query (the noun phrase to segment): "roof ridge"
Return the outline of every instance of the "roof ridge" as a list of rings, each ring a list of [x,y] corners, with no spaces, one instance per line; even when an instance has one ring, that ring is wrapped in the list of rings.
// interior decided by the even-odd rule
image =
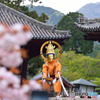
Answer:
[[[9,26],[10,26],[17,22],[17,23],[26,24],[31,28],[31,34],[34,40],[35,39],[47,39],[45,40],[50,39],[54,39],[52,40],[57,39],[62,39],[61,43],[62,41],[62,44],[66,43],[64,42],[71,37],[70,32],[69,30],[64,31],[58,30],[56,30],[56,25],[49,25],[42,22],[40,22],[22,13],[15,10],[14,9],[7,6],[1,3],[0,4],[0,11],[1,15],[0,18],[0,22],[4,22]]]
[[[82,78],[78,79],[74,81],[71,82],[75,82],[78,81],[80,84],[82,80],[83,81],[84,81],[89,84],[94,85],[96,86],[97,85],[93,83]]]
[[[5,9],[11,13],[12,13],[17,16],[22,18],[23,19],[24,19],[31,23],[35,23],[35,25],[37,25],[41,27],[46,27],[46,28],[51,30],[53,26],[54,25],[50,25],[39,21],[28,16],[10,7],[4,4],[0,3],[0,8]]]
[[[77,80],[79,80],[79,82],[82,82],[80,81],[85,79],[81,78]]]

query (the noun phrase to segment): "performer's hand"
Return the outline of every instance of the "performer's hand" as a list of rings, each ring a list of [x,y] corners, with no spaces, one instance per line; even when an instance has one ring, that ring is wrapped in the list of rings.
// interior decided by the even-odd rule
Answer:
[[[43,83],[46,83],[46,81],[47,80],[43,79]]]
[[[54,79],[53,79],[52,83],[54,84],[56,82],[56,78]]]

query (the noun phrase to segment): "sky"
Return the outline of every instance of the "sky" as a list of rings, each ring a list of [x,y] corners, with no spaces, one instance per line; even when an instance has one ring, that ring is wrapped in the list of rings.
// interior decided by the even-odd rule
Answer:
[[[38,6],[38,5],[48,7],[50,7],[61,12],[65,14],[68,14],[70,12],[74,12],[78,10],[85,5],[89,3],[95,3],[100,2],[100,0],[40,0],[42,1],[41,5],[39,2],[33,3],[33,5]],[[29,4],[32,3],[28,1],[30,0],[25,0],[25,4]]]

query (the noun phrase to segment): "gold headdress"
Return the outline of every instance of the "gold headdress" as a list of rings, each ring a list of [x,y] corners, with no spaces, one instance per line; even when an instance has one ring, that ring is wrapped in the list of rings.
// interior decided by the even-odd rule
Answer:
[[[42,58],[46,61],[47,61],[49,60],[45,58],[42,51],[43,51],[44,46],[48,44],[48,46],[46,46],[47,52],[46,50],[46,54],[52,53],[55,54],[54,50],[55,46],[52,45],[52,43],[57,45],[59,47],[60,51],[59,50],[60,56],[59,54],[58,58],[54,59],[56,60],[60,59],[60,58],[62,54],[62,49],[60,45],[55,41],[47,41],[44,43],[43,44],[40,49],[40,54]]]
[[[48,46],[45,46],[46,50],[47,48],[46,54],[50,54],[51,53],[55,54],[54,50],[55,46],[52,45],[51,42],[50,40]]]

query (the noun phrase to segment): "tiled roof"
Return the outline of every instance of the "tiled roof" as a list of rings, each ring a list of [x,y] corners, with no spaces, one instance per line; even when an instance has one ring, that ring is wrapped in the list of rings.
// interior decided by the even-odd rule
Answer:
[[[86,80],[81,78],[81,79],[76,80],[71,82],[71,83],[75,85],[76,84],[86,85],[91,86],[97,86],[97,85],[90,82]]]
[[[91,33],[92,32],[100,32],[100,18],[88,18],[81,16],[78,18],[78,22],[76,22],[74,23],[77,28],[82,31],[87,33],[87,32]]]
[[[57,30],[56,31],[55,26],[46,24],[36,20],[30,17],[29,17],[26,15],[11,8],[1,3],[0,4],[0,22],[4,22],[9,26],[10,26],[15,23],[19,23],[26,24],[31,28],[31,33],[33,34],[31,34],[34,40],[35,39],[67,39],[71,37],[70,32],[70,30],[64,31]]]
[[[65,80],[65,82],[66,82],[72,86],[75,86],[65,78],[62,76],[63,80]]]
[[[42,72],[32,78],[33,80],[42,79]]]

